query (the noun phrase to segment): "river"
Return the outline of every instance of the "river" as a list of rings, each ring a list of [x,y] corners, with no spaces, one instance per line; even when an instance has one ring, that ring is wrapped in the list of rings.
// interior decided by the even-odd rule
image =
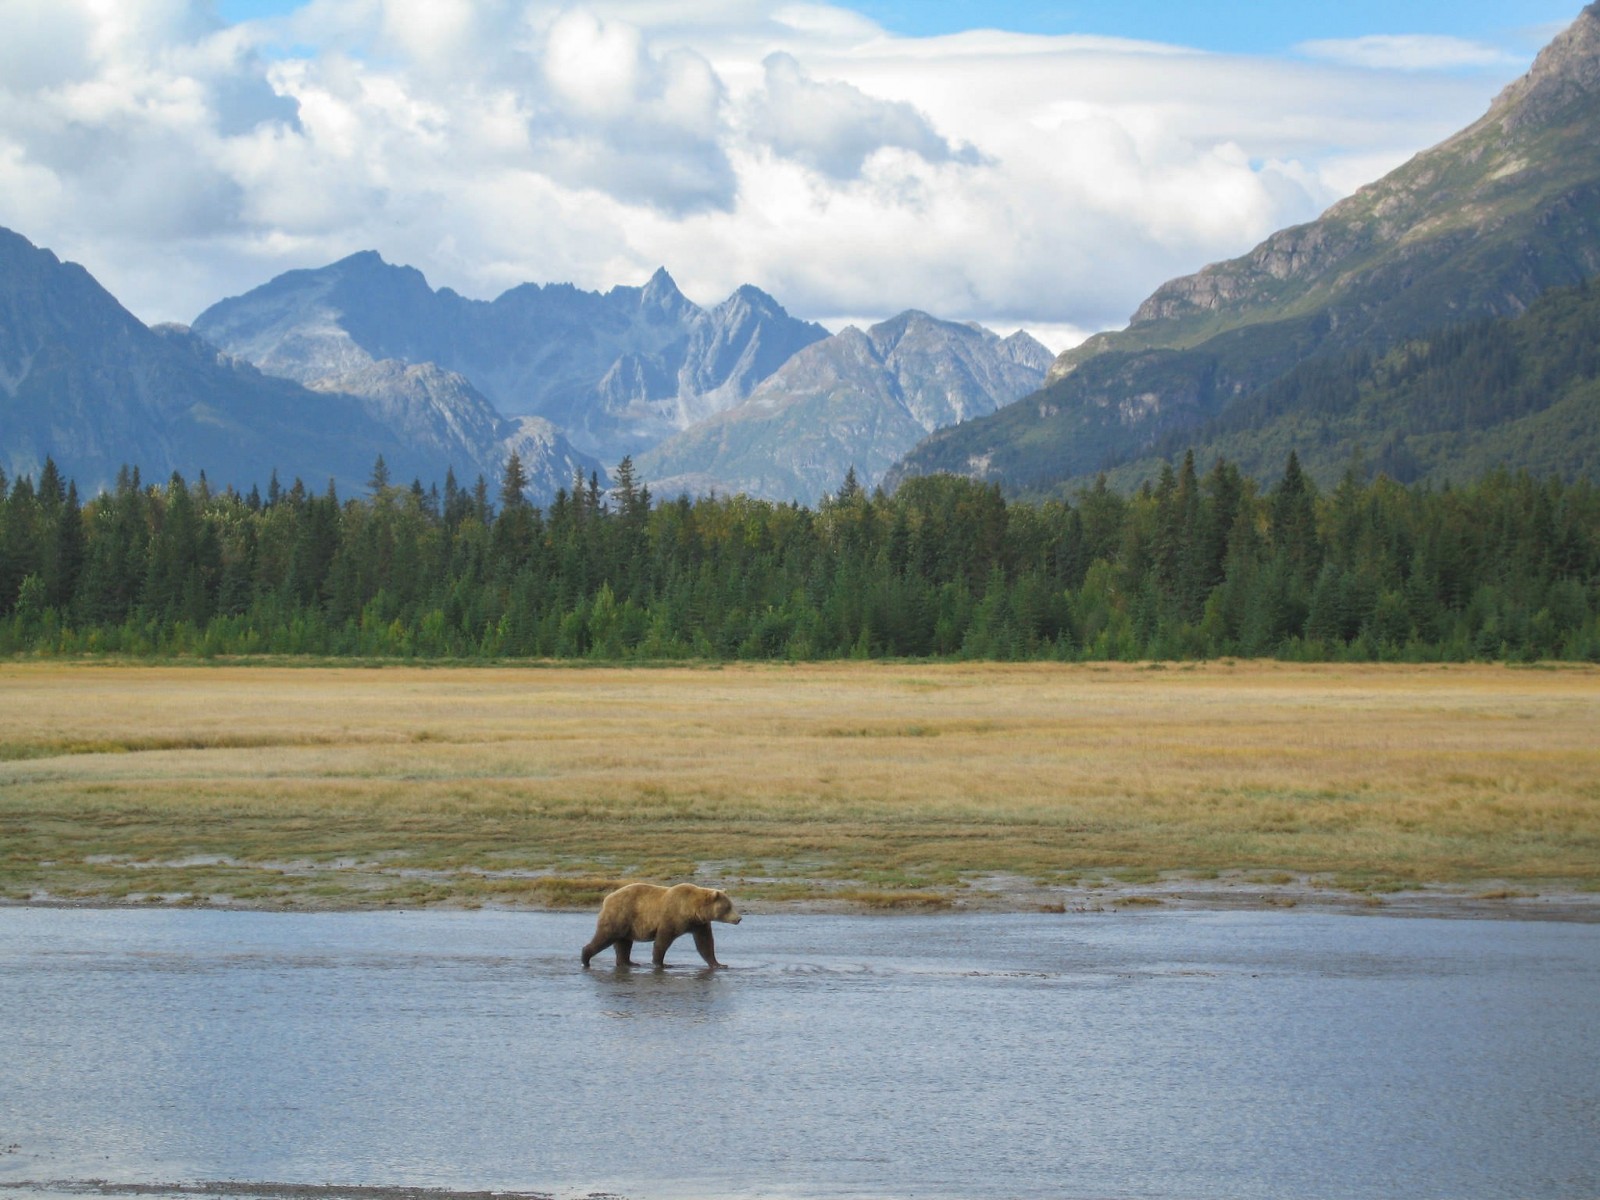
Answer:
[[[755,915],[715,930],[726,971],[703,971],[689,938],[675,945],[666,971],[615,969],[609,950],[584,972],[577,953],[593,928],[590,915],[444,911],[310,914],[12,907],[0,912],[0,1198],[179,1190],[233,1180],[232,1194],[268,1197],[354,1185],[660,1198],[1007,1197],[1593,1197],[1600,1194],[1600,925],[1283,912],[898,916]]]

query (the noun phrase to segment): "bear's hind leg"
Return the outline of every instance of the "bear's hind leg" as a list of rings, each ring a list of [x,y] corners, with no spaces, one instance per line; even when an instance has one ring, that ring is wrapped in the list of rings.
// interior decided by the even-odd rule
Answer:
[[[653,956],[653,965],[658,968],[665,966],[665,956],[668,949],[677,936],[663,931],[654,939]]]
[[[721,967],[715,956],[714,939],[712,931],[709,925],[695,927],[692,931],[697,949],[704,960],[710,967]]]
[[[634,943],[632,938],[617,938],[615,944],[616,963],[620,966],[633,966],[631,954]]]

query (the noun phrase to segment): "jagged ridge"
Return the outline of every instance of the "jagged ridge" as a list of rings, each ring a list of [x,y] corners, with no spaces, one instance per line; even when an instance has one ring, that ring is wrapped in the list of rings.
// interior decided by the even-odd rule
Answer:
[[[1039,386],[1052,356],[1026,332],[1004,339],[976,325],[955,324],[912,310],[863,332],[853,327],[798,352],[741,405],[701,422],[639,458],[639,471],[660,493],[722,491],[811,504],[836,487],[852,466],[863,484],[872,486],[895,460],[933,430],[984,415]]]
[[[365,252],[316,270],[289,272],[246,294],[211,306],[194,322],[197,332],[267,371],[306,382],[345,375],[387,358],[411,364],[430,362],[466,378],[508,416],[539,416],[562,428],[580,450],[610,464],[638,452],[697,420],[737,403],[795,351],[828,335],[820,326],[791,318],[772,297],[747,285],[710,311],[689,302],[663,268],[642,287],[618,287],[602,294],[565,285],[518,285],[491,302],[466,299],[447,288],[436,291],[412,268],[388,265],[374,252]]]

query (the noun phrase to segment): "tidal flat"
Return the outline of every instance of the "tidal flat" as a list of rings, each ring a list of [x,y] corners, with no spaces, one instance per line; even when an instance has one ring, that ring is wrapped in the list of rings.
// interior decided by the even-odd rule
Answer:
[[[1167,665],[823,664],[639,668],[212,665],[16,662],[0,665],[0,898],[8,902],[230,906],[258,908],[587,907],[622,879],[691,880],[728,887],[749,910],[1077,910],[1101,907],[1336,904],[1600,918],[1600,667],[1317,665],[1227,662]]]

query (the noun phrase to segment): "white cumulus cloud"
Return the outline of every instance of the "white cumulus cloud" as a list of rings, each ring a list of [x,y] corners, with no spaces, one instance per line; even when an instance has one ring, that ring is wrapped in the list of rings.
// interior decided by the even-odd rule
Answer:
[[[971,147],[953,147],[914,106],[906,102],[879,99],[844,81],[821,82],[810,77],[792,53],[774,52],[763,61],[764,86],[748,103],[749,130],[754,139],[783,157],[794,159],[839,182],[859,178],[868,159],[881,149],[907,150],[929,163],[963,161],[974,165],[981,160]]]
[[[1243,251],[1280,226],[1300,220],[1476,117],[1518,64],[1452,40],[1380,39],[1306,46],[1293,58],[1227,57],[1147,42],[980,32],[936,38],[897,37],[843,6],[744,0],[310,0],[288,18],[227,27],[206,0],[0,0],[0,223],[84,264],[144,320],[184,319],[277,273],[372,248],[468,295],[489,296],[520,281],[568,281],[590,288],[640,282],[664,264],[694,299],[714,303],[742,282],[759,284],[803,317],[877,319],[909,306],[1009,330],[1037,326],[1059,343],[1119,322],[1165,278]]]

